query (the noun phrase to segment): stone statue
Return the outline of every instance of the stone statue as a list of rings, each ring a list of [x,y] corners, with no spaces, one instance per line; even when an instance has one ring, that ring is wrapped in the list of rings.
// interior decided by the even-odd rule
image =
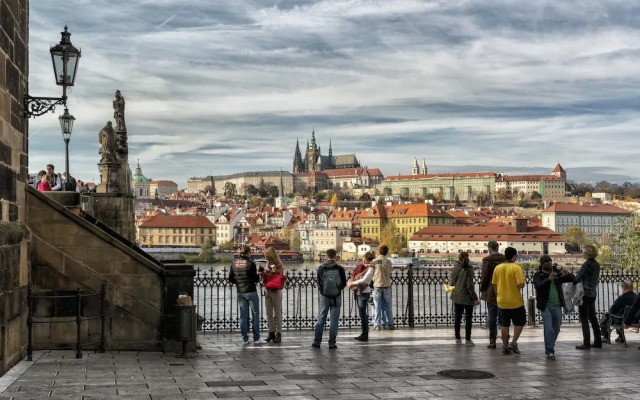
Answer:
[[[106,125],[102,129],[99,133],[98,138],[101,145],[101,149],[97,152],[102,156],[100,163],[112,163],[117,162],[116,153],[115,132],[112,125],[111,121],[107,121]]]
[[[125,116],[125,100],[120,91],[121,90],[116,90],[115,94],[115,98],[113,102],[114,117],[116,124],[116,128],[115,126],[116,131],[126,131]]]

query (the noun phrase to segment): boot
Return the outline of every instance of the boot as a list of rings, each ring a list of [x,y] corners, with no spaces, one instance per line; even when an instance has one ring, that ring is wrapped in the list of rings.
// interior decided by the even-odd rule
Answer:
[[[364,333],[359,336],[355,337],[354,339],[358,341],[368,341],[368,334],[364,334]]]
[[[282,333],[278,332],[275,334],[274,341],[272,342],[276,343],[280,343],[281,341],[281,334]]]
[[[275,343],[276,336],[274,332],[269,332],[268,336],[266,340],[267,343],[271,342],[273,340]]]

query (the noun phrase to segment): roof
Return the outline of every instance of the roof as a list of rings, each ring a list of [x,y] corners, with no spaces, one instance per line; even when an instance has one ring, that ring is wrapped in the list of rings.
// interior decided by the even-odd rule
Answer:
[[[149,182],[152,184],[168,184],[175,185],[177,188],[177,183],[173,182],[174,181],[164,180],[153,180]]]
[[[351,221],[356,213],[355,210],[340,211],[336,211],[334,210],[331,215],[328,219],[328,221]]]
[[[355,154],[347,154],[349,155],[326,156],[322,156],[318,157],[318,160],[316,164],[319,164],[323,166],[329,166],[352,165],[357,165],[358,163],[357,159]]]
[[[214,224],[210,220],[203,216],[183,215],[174,216],[162,215],[157,215],[150,218],[139,227],[144,228],[213,228]]]
[[[460,173],[438,174],[428,174],[408,175],[404,175],[388,176],[384,179],[386,180],[392,181],[405,180],[432,179],[437,178],[462,178],[485,177],[490,177],[495,178],[497,173],[491,172],[474,172],[472,173]]]
[[[562,181],[562,178],[554,175],[502,175],[497,181],[506,181],[510,182],[519,181]]]
[[[564,242],[561,235],[548,228],[538,227],[528,227],[527,232],[516,232],[515,226],[496,224],[486,224],[488,225],[466,226],[436,226],[423,228],[416,232],[410,239],[412,241],[431,241],[454,240],[483,241],[483,242],[491,240],[517,242],[537,242],[541,241],[552,242]]]
[[[553,173],[562,172],[566,172],[558,162],[557,164],[552,172]]]
[[[578,203],[554,203],[544,210],[543,212],[584,213],[599,214],[622,214],[629,215],[633,212],[610,204],[605,204],[585,203],[582,205]]]
[[[351,168],[342,168],[338,169],[330,169],[323,171],[329,178],[338,177],[354,177],[366,175],[371,176],[383,176],[380,170],[378,169]]]

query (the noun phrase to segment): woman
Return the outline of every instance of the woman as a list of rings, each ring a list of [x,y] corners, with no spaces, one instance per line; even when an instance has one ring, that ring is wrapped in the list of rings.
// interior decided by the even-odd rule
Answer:
[[[41,179],[37,186],[37,190],[40,191],[51,191],[52,189],[51,184],[50,184],[48,175],[44,174],[39,178]]]
[[[576,275],[575,282],[582,282],[584,293],[582,305],[578,307],[580,321],[582,326],[583,336],[583,344],[575,347],[576,349],[583,350],[587,350],[591,348],[602,348],[601,334],[598,319],[596,314],[595,305],[597,294],[597,288],[599,281],[600,265],[595,259],[598,254],[597,249],[592,245],[584,245],[583,255],[586,260],[581,267]],[[590,343],[590,335],[589,322],[593,330],[594,338],[594,344]]]
[[[273,248],[269,248],[265,253],[265,257],[267,261],[267,270],[262,273],[263,278],[266,291],[265,300],[265,309],[267,316],[269,333],[266,342],[281,343],[282,321],[282,306],[284,282],[285,281],[283,264],[279,256]]]
[[[355,340],[362,341],[368,341],[368,335],[369,327],[367,311],[369,298],[371,293],[370,285],[374,275],[374,269],[372,262],[375,258],[374,252],[370,251],[364,254],[362,262],[356,267],[347,283],[347,286],[354,291],[354,297],[358,308],[361,321],[361,327],[362,331],[360,336],[354,338]]]
[[[474,305],[479,305],[478,297],[475,291],[474,276],[474,272],[469,262],[469,257],[467,252],[460,252],[459,259],[452,270],[450,277],[449,285],[454,286],[450,299],[454,302],[455,312],[454,326],[456,343],[461,344],[462,342],[460,333],[462,317],[463,311],[466,315],[465,328],[465,345],[471,347],[475,345],[471,339],[473,309]]]

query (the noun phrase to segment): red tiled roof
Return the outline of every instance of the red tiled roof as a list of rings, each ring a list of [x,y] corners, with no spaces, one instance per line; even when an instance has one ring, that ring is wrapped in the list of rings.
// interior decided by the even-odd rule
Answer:
[[[385,180],[397,181],[398,180],[415,180],[419,179],[440,178],[454,178],[477,177],[496,177],[496,173],[492,172],[477,172],[475,173],[461,173],[439,174],[432,174],[406,175],[386,176]]]
[[[367,214],[360,217],[363,218],[397,218],[420,217],[446,217],[453,218],[449,213],[427,203],[417,203],[413,204],[385,206],[381,204],[378,204],[372,208],[374,211],[374,215]]]
[[[345,211],[334,211],[328,219],[328,221],[351,221],[355,215],[355,211],[353,210],[349,210]]]
[[[557,164],[553,171],[551,171],[555,173],[558,172],[566,172],[558,162]]]
[[[425,241],[452,240],[486,241],[493,240],[502,241],[539,242],[537,241],[563,242],[562,236],[549,228],[537,227],[528,227],[527,232],[516,232],[516,228],[512,226],[497,224],[486,224],[488,225],[470,226],[442,226],[426,227],[418,231],[411,237],[410,241]]]
[[[156,215],[145,222],[139,227],[144,228],[200,228],[202,227],[211,228],[215,226],[210,220],[203,216],[181,215],[176,216]]]
[[[586,203],[582,205],[575,203],[554,203],[544,210],[544,212],[553,212],[576,213],[610,214],[631,214],[631,211],[609,204],[604,204]]]

